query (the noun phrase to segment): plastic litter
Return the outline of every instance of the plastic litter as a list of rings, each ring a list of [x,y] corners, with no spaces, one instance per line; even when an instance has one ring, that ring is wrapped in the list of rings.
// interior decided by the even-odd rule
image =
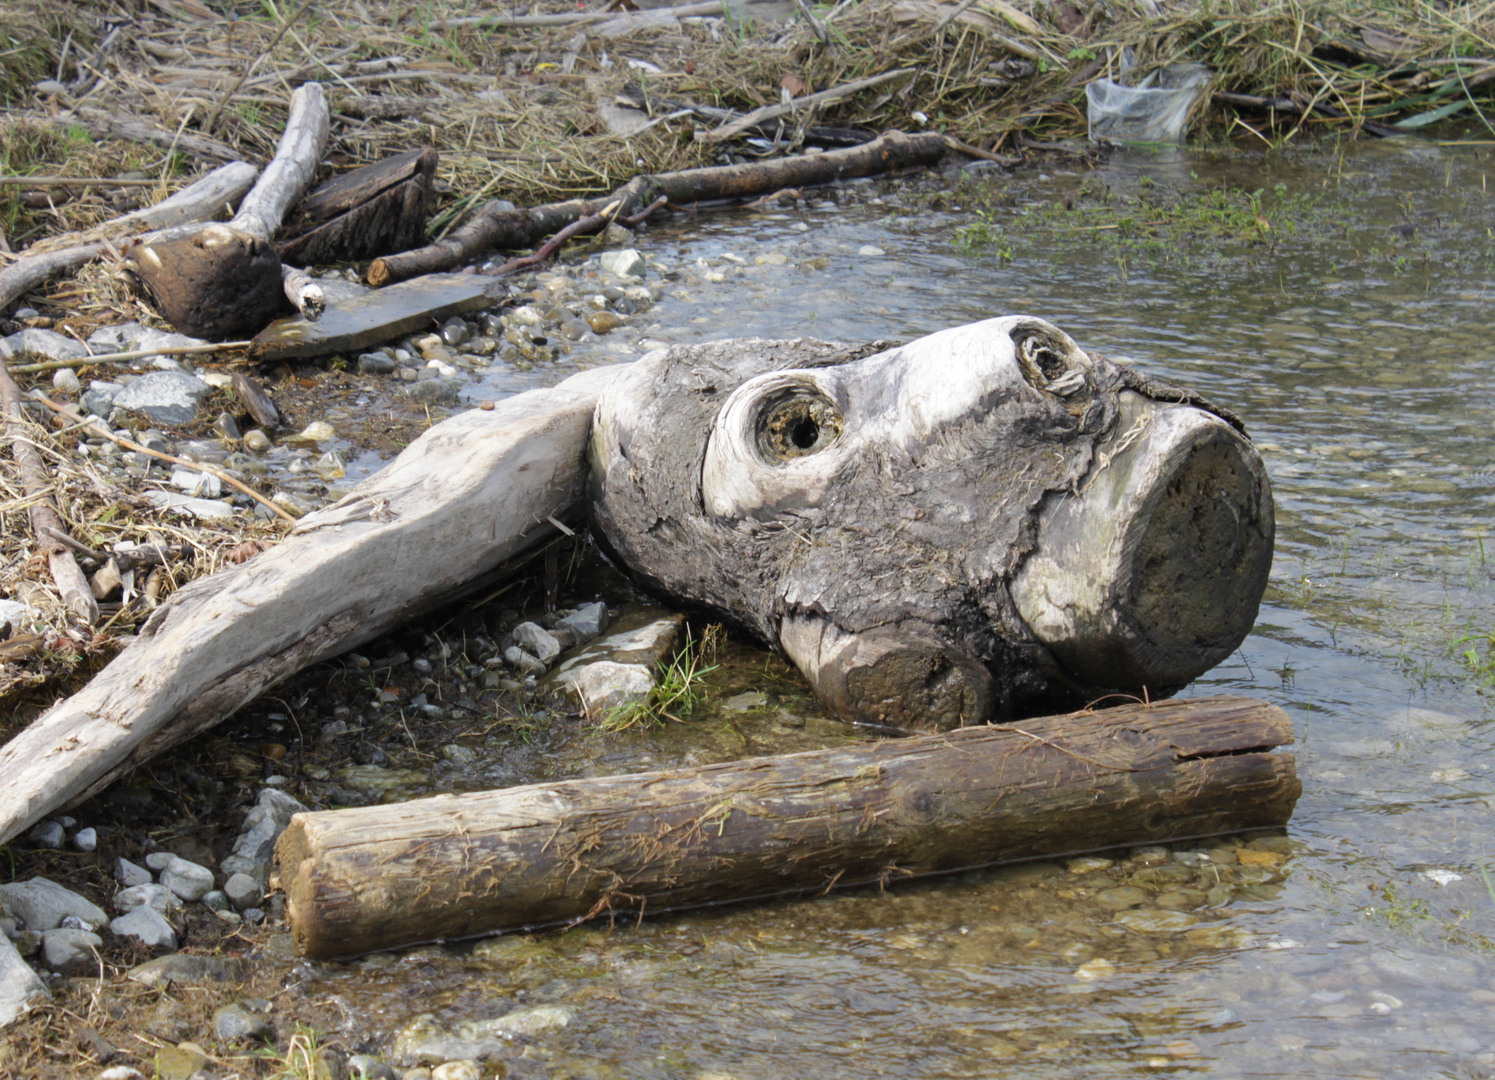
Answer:
[[[1108,79],[1096,80],[1087,85],[1087,115],[1090,140],[1124,143],[1177,143],[1183,141],[1190,111],[1204,93],[1211,75],[1210,69],[1202,64],[1175,63],[1153,72],[1137,86],[1130,87]],[[1123,76],[1130,65],[1123,60]]]

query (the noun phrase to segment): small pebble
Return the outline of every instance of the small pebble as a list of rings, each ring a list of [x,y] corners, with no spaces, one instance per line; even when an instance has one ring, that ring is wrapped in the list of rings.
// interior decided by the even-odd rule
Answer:
[[[73,838],[73,843],[76,849],[83,852],[91,852],[97,849],[97,831],[91,827],[77,831]]]

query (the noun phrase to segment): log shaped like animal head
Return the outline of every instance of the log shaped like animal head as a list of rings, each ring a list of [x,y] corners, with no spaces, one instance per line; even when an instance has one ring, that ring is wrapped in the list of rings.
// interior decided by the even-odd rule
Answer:
[[[1259,458],[1233,418],[1193,395],[1082,350],[1059,329],[1039,319],[1014,316],[947,330],[899,347],[850,348],[816,341],[728,341],[652,352],[610,386],[598,405],[591,444],[592,515],[601,539],[648,588],[743,626],[788,653],[831,708],[852,720],[903,728],[945,728],[1071,707],[1108,693],[1168,695],[1236,649],[1254,621],[1271,561],[1273,522],[1270,488]]]

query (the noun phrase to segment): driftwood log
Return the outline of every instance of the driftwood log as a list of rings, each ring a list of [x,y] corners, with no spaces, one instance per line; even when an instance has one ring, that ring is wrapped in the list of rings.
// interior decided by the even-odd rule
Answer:
[[[207,226],[188,236],[136,245],[126,252],[126,266],[135,274],[165,318],[181,332],[212,341],[251,336],[285,310],[288,300],[302,311],[321,311],[321,289],[302,275],[286,274],[269,238],[314,179],[329,132],[329,112],[321,85],[307,82],[293,94],[287,124],[273,158],[228,224]]]
[[[297,949],[314,958],[346,957],[386,948],[562,923],[899,880],[1000,863],[1286,824],[1301,789],[1292,755],[1266,752],[1292,741],[1292,725],[1281,709],[1246,698],[1222,697],[1118,708],[1031,720],[1013,728],[982,728],[696,768],[534,785],[372,807],[296,815],[277,845],[280,876]]]
[[[489,204],[469,222],[442,240],[423,248],[374,260],[367,277],[372,285],[381,286],[424,274],[449,270],[483,252],[526,247],[582,217],[597,214],[612,206],[621,216],[636,213],[662,195],[675,204],[758,196],[783,189],[821,184],[935,163],[948,149],[941,134],[904,135],[895,131],[861,146],[819,154],[689,170],[637,177],[604,199],[576,199],[528,209],[511,209],[508,203]]]
[[[642,359],[604,393],[592,433],[591,514],[601,540],[648,590],[731,622],[786,652],[836,714],[876,726],[939,729],[1070,709],[1113,692],[1153,700],[1174,692],[1236,650],[1254,622],[1273,556],[1273,506],[1266,469],[1235,418],[1197,396],[1082,350],[1061,330],[1039,319],[1013,316],[943,331],[894,349],[853,348],[812,341],[725,341],[661,350]]]
[[[186,585],[153,614],[137,638],[81,691],[51,708],[0,750],[0,844],[52,812],[97,792],[114,777],[225,717],[275,683],[318,660],[345,651],[484,582],[484,576],[560,532],[554,522],[579,524],[583,507],[585,441],[597,395],[617,369],[599,369],[572,377],[557,387],[516,395],[489,411],[471,410],[432,428],[386,467],[333,506],[306,516],[280,545],[243,564]]]

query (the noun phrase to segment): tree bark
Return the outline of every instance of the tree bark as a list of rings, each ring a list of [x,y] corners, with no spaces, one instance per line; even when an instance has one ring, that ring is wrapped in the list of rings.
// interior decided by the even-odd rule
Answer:
[[[299,266],[362,260],[388,251],[404,251],[424,238],[439,156],[436,150],[426,147],[394,156],[334,178],[302,201],[287,229],[299,235],[280,245],[281,261]]]
[[[213,225],[185,237],[138,245],[129,250],[127,265],[149,292],[161,313],[178,331],[215,341],[252,334],[284,310],[288,299],[278,255],[268,241],[291,206],[306,190],[314,178],[328,134],[329,116],[325,95],[319,83],[306,83],[292,95],[290,113],[274,157],[242,202],[238,212],[227,225]]]
[[[579,521],[585,480],[585,446],[596,396],[617,370],[604,368],[574,376],[555,388],[518,394],[489,411],[471,410],[432,428],[389,465],[334,505],[304,517],[282,544],[241,565],[186,585],[154,614],[135,640],[80,692],[56,705],[0,750],[0,844],[48,814],[98,791],[119,773],[220,720],[279,680],[326,656],[345,651],[482,583],[480,578],[557,534],[551,519]]]
[[[490,204],[472,220],[446,238],[424,248],[375,260],[369,271],[368,280],[377,287],[419,275],[451,269],[486,251],[526,247],[581,217],[598,213],[615,202],[621,202],[620,214],[631,214],[661,195],[676,204],[756,196],[790,187],[803,187],[935,163],[947,152],[942,135],[930,133],[908,136],[895,131],[861,146],[819,154],[681,171],[636,178],[604,198],[571,200],[528,209],[508,209],[506,204]]]
[[[1292,724],[1280,708],[1242,697],[1219,697],[1045,717],[1007,728],[969,728],[951,733],[677,770],[534,785],[466,795],[445,795],[394,805],[296,815],[278,843],[277,857],[297,949],[318,959],[604,916],[650,913],[728,901],[806,893],[1140,843],[1193,838],[1287,823],[1301,789],[1292,755],[1266,751],[1292,741]]]

